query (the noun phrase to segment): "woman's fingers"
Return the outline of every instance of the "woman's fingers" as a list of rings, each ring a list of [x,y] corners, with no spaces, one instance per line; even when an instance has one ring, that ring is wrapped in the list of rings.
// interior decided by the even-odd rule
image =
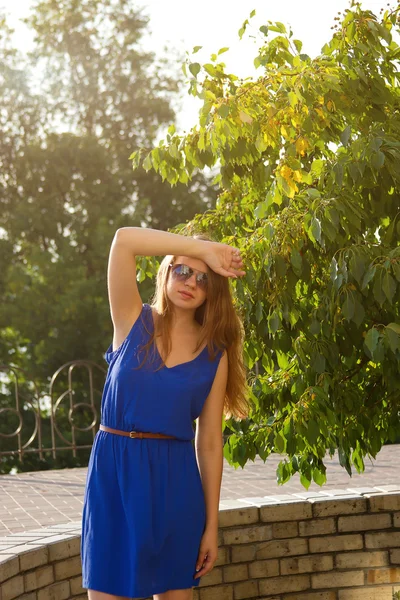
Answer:
[[[200,570],[196,572],[195,576],[194,577],[195,579],[203,576],[210,571],[213,567],[215,560],[212,560],[211,557],[207,556]]]

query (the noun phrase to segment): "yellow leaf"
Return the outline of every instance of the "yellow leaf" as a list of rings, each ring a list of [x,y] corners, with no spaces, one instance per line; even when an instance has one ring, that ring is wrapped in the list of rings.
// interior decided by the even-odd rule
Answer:
[[[293,180],[297,182],[301,182],[302,180],[302,175],[300,171],[297,170],[293,172]]]
[[[308,142],[305,138],[301,138],[301,137],[296,141],[296,145],[295,143],[297,153],[301,155],[302,156],[304,156],[306,151],[309,146]]]
[[[336,108],[334,102],[331,100],[330,99],[327,103],[327,109],[331,112],[333,112],[335,109]]]
[[[296,190],[297,192],[297,185],[294,189],[290,184],[294,182],[287,182],[289,183],[289,187],[289,191],[286,192],[286,194],[288,197],[289,198],[293,198],[295,195]]]
[[[281,132],[282,136],[286,138],[287,140],[289,137],[289,135],[285,127],[285,126],[282,125],[281,128]]]
[[[280,174],[288,183],[291,178],[292,173],[292,169],[286,165],[283,165],[280,170]]]

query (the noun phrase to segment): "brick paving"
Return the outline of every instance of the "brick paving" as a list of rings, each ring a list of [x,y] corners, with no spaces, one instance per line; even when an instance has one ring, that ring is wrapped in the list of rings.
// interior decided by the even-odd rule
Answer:
[[[321,487],[312,482],[307,494],[297,475],[283,486],[278,486],[276,482],[276,467],[281,457],[277,455],[270,455],[265,464],[259,457],[236,470],[225,461],[221,491],[221,509],[233,506],[255,504],[262,502],[288,501],[311,496],[338,497],[354,494],[361,494],[400,491],[400,444],[384,446],[374,461],[366,460],[365,472],[360,475],[356,471],[351,479],[339,463],[337,456],[332,459],[328,456],[325,462],[327,466],[327,483]],[[83,496],[87,472],[87,468],[69,469],[21,473],[13,475],[0,475],[0,536],[6,536],[58,525],[79,522],[82,515]]]

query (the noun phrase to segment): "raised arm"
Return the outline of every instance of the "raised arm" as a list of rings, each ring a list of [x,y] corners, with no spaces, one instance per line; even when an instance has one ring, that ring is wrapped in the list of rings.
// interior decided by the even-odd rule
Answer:
[[[200,257],[202,248],[208,242],[181,235],[153,229],[136,227],[125,227],[117,230],[112,242],[109,257],[107,278],[109,302],[111,316],[114,327],[113,350],[117,349],[123,341],[141,312],[142,302],[137,285],[136,274],[136,256],[158,256],[170,254]]]

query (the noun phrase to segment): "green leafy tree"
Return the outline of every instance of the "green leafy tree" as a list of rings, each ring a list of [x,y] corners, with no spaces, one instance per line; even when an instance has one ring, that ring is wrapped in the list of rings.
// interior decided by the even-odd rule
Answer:
[[[325,457],[338,451],[340,463],[351,475],[353,466],[362,473],[365,455],[375,457],[383,444],[399,437],[399,403],[400,327],[399,304],[400,264],[400,123],[399,68],[400,48],[392,35],[399,30],[399,7],[376,15],[353,2],[343,15],[337,17],[332,38],[313,59],[302,52],[302,44],[283,23],[265,23],[259,28],[260,44],[254,63],[261,76],[242,80],[227,71],[218,51],[206,65],[188,59],[189,92],[204,100],[198,124],[184,137],[172,132],[152,151],[131,154],[132,165],[154,170],[171,183],[190,181],[193,173],[206,166],[216,168],[220,192],[215,210],[199,215],[179,231],[188,234],[197,229],[210,231],[217,240],[240,247],[247,269],[246,277],[233,282],[248,333],[244,351],[250,379],[253,408],[249,420],[225,423],[231,434],[224,446],[225,457],[237,467],[258,455],[265,460],[272,451],[285,455],[278,466],[277,479],[282,484],[297,472],[304,486],[326,482]],[[238,32],[241,38],[251,24],[248,18]]]

